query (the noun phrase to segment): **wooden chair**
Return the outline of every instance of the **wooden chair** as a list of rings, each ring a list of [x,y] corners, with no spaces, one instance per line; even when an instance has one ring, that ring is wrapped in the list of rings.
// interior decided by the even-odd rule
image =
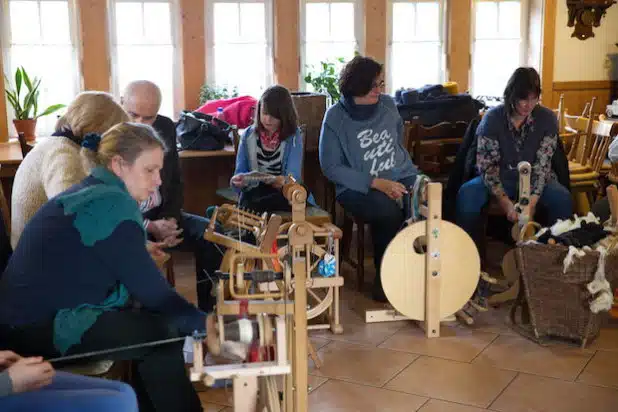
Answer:
[[[436,125],[428,126],[406,122],[405,132],[406,138],[406,146],[411,154],[415,164],[420,170],[429,175],[437,178],[447,176],[451,171],[458,148],[462,141],[468,126],[468,122],[460,121],[454,122],[442,122]]]
[[[589,210],[591,204],[595,201],[600,189],[600,183],[601,169],[607,157],[609,146],[611,142],[618,132],[618,124],[595,120],[591,120],[590,136],[587,137],[585,145],[582,151],[583,155],[581,157],[583,166],[588,168],[588,171],[571,174],[571,189],[574,194],[583,193],[588,204],[584,203],[581,198],[577,198],[578,203],[577,208],[579,214],[586,214]]]

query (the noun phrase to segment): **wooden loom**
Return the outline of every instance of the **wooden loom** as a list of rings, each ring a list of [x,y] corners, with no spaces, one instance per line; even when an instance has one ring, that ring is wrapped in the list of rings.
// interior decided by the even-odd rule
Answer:
[[[441,218],[442,198],[442,185],[438,183],[427,183],[426,204],[421,206],[421,214],[426,220],[411,224],[399,232],[387,247],[381,265],[382,286],[392,308],[372,310],[367,310],[365,314],[366,323],[404,320],[408,319],[419,321],[427,337],[438,337],[440,333],[440,320],[457,313],[461,317],[465,316],[460,310],[468,301],[476,289],[480,274],[480,259],[476,246],[468,234],[456,225]]]
[[[244,342],[250,330],[254,341],[259,340],[259,347],[274,356],[266,356],[267,361],[259,357],[256,362],[233,365],[221,365],[204,367],[201,342],[194,342],[194,364],[191,370],[191,379],[210,385],[217,379],[232,379],[234,387],[234,410],[238,411],[303,412],[307,410],[308,350],[312,349],[307,338],[307,287],[311,287],[314,281],[309,277],[313,268],[312,259],[316,236],[333,237],[337,235],[333,227],[319,228],[305,220],[306,189],[290,178],[281,190],[292,206],[292,222],[282,227],[280,216],[257,216],[230,206],[222,207],[223,221],[254,232],[257,242],[256,246],[213,232],[218,210],[214,213],[205,238],[227,247],[221,271],[229,270],[229,278],[218,280],[216,315],[209,318],[208,349],[217,354],[226,342],[227,330],[238,330],[237,337],[241,336],[241,326],[234,323],[225,323],[225,317],[231,315],[255,316],[257,320],[251,327],[244,321]],[[276,253],[269,253],[276,238],[287,240],[287,245]],[[284,376],[283,395],[283,405],[280,400],[275,378],[278,374]],[[338,293],[337,289],[335,316],[338,325]],[[273,267],[283,267],[283,273],[279,277]],[[255,268],[262,269],[251,272]]]

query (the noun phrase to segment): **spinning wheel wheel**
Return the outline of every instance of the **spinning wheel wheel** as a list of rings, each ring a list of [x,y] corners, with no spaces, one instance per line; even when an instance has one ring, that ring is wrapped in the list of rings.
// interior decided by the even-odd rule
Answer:
[[[475,291],[479,279],[480,269],[480,259],[473,241],[461,228],[447,221],[441,221],[439,229],[431,234],[440,244],[435,248],[427,241],[428,251],[419,253],[419,249],[414,247],[416,241],[421,239],[427,235],[427,225],[423,222],[418,222],[400,231],[386,249],[381,268],[382,282],[385,294],[393,307],[408,318],[421,321],[425,320],[426,309],[426,268],[430,260],[440,259],[440,269],[433,271],[433,276],[441,276],[438,313],[440,318],[444,318],[455,313],[466,304]]]
[[[315,286],[313,282],[314,278],[322,278],[318,271],[318,265],[327,252],[322,246],[315,244],[311,247],[310,257],[306,261],[308,266],[306,288],[307,286],[307,319],[310,320],[315,318],[322,314],[330,308],[334,299],[334,286]],[[288,247],[284,246],[277,251],[281,260],[288,254]],[[287,292],[291,294],[295,286],[294,278]],[[304,257],[304,253],[301,255]]]

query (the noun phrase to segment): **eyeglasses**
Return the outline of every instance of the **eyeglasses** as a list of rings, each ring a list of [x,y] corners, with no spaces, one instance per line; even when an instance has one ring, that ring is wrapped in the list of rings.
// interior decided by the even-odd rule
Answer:
[[[380,88],[384,88],[385,86],[385,81],[383,80],[379,82],[375,82],[375,80],[372,84],[372,89],[375,88],[379,87]]]

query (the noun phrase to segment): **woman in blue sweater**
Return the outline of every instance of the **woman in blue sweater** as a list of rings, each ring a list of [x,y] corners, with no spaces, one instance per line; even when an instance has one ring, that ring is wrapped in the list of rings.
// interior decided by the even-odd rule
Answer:
[[[408,153],[402,145],[403,131],[403,122],[392,98],[383,94],[384,84],[383,66],[370,58],[357,56],[345,65],[340,75],[339,88],[342,95],[341,100],[327,111],[323,122],[319,144],[319,155],[322,171],[329,180],[335,183],[337,199],[344,209],[370,224],[374,248],[374,258],[376,273],[373,289],[373,299],[380,301],[387,301],[381,285],[380,266],[382,257],[387,246],[400,229],[404,220],[404,213],[398,202],[414,183],[418,172]]]
[[[285,177],[291,175],[300,183],[303,155],[303,139],[300,130],[297,125],[297,113],[291,96],[288,90],[283,86],[275,85],[268,88],[262,95],[257,105],[254,124],[247,128],[239,144],[234,175],[231,180],[231,184],[240,194],[240,205],[259,213],[291,210],[288,202],[281,192]],[[257,183],[245,180],[246,173],[255,172],[265,173],[272,176],[270,181]],[[313,203],[313,198],[309,195],[308,202]]]
[[[88,135],[83,144],[95,150],[97,165],[86,179],[45,203],[27,225],[0,281],[0,339],[12,350],[25,356],[43,356],[48,358],[161,340],[205,330],[205,314],[181,297],[168,285],[146,248],[146,236],[138,203],[146,199],[159,186],[165,146],[150,126],[122,123],[110,129],[101,138],[97,135]],[[182,351],[183,341],[176,343],[147,347],[117,353],[104,357],[113,360],[133,360],[135,385],[141,411],[202,411],[200,401],[186,373]]]

